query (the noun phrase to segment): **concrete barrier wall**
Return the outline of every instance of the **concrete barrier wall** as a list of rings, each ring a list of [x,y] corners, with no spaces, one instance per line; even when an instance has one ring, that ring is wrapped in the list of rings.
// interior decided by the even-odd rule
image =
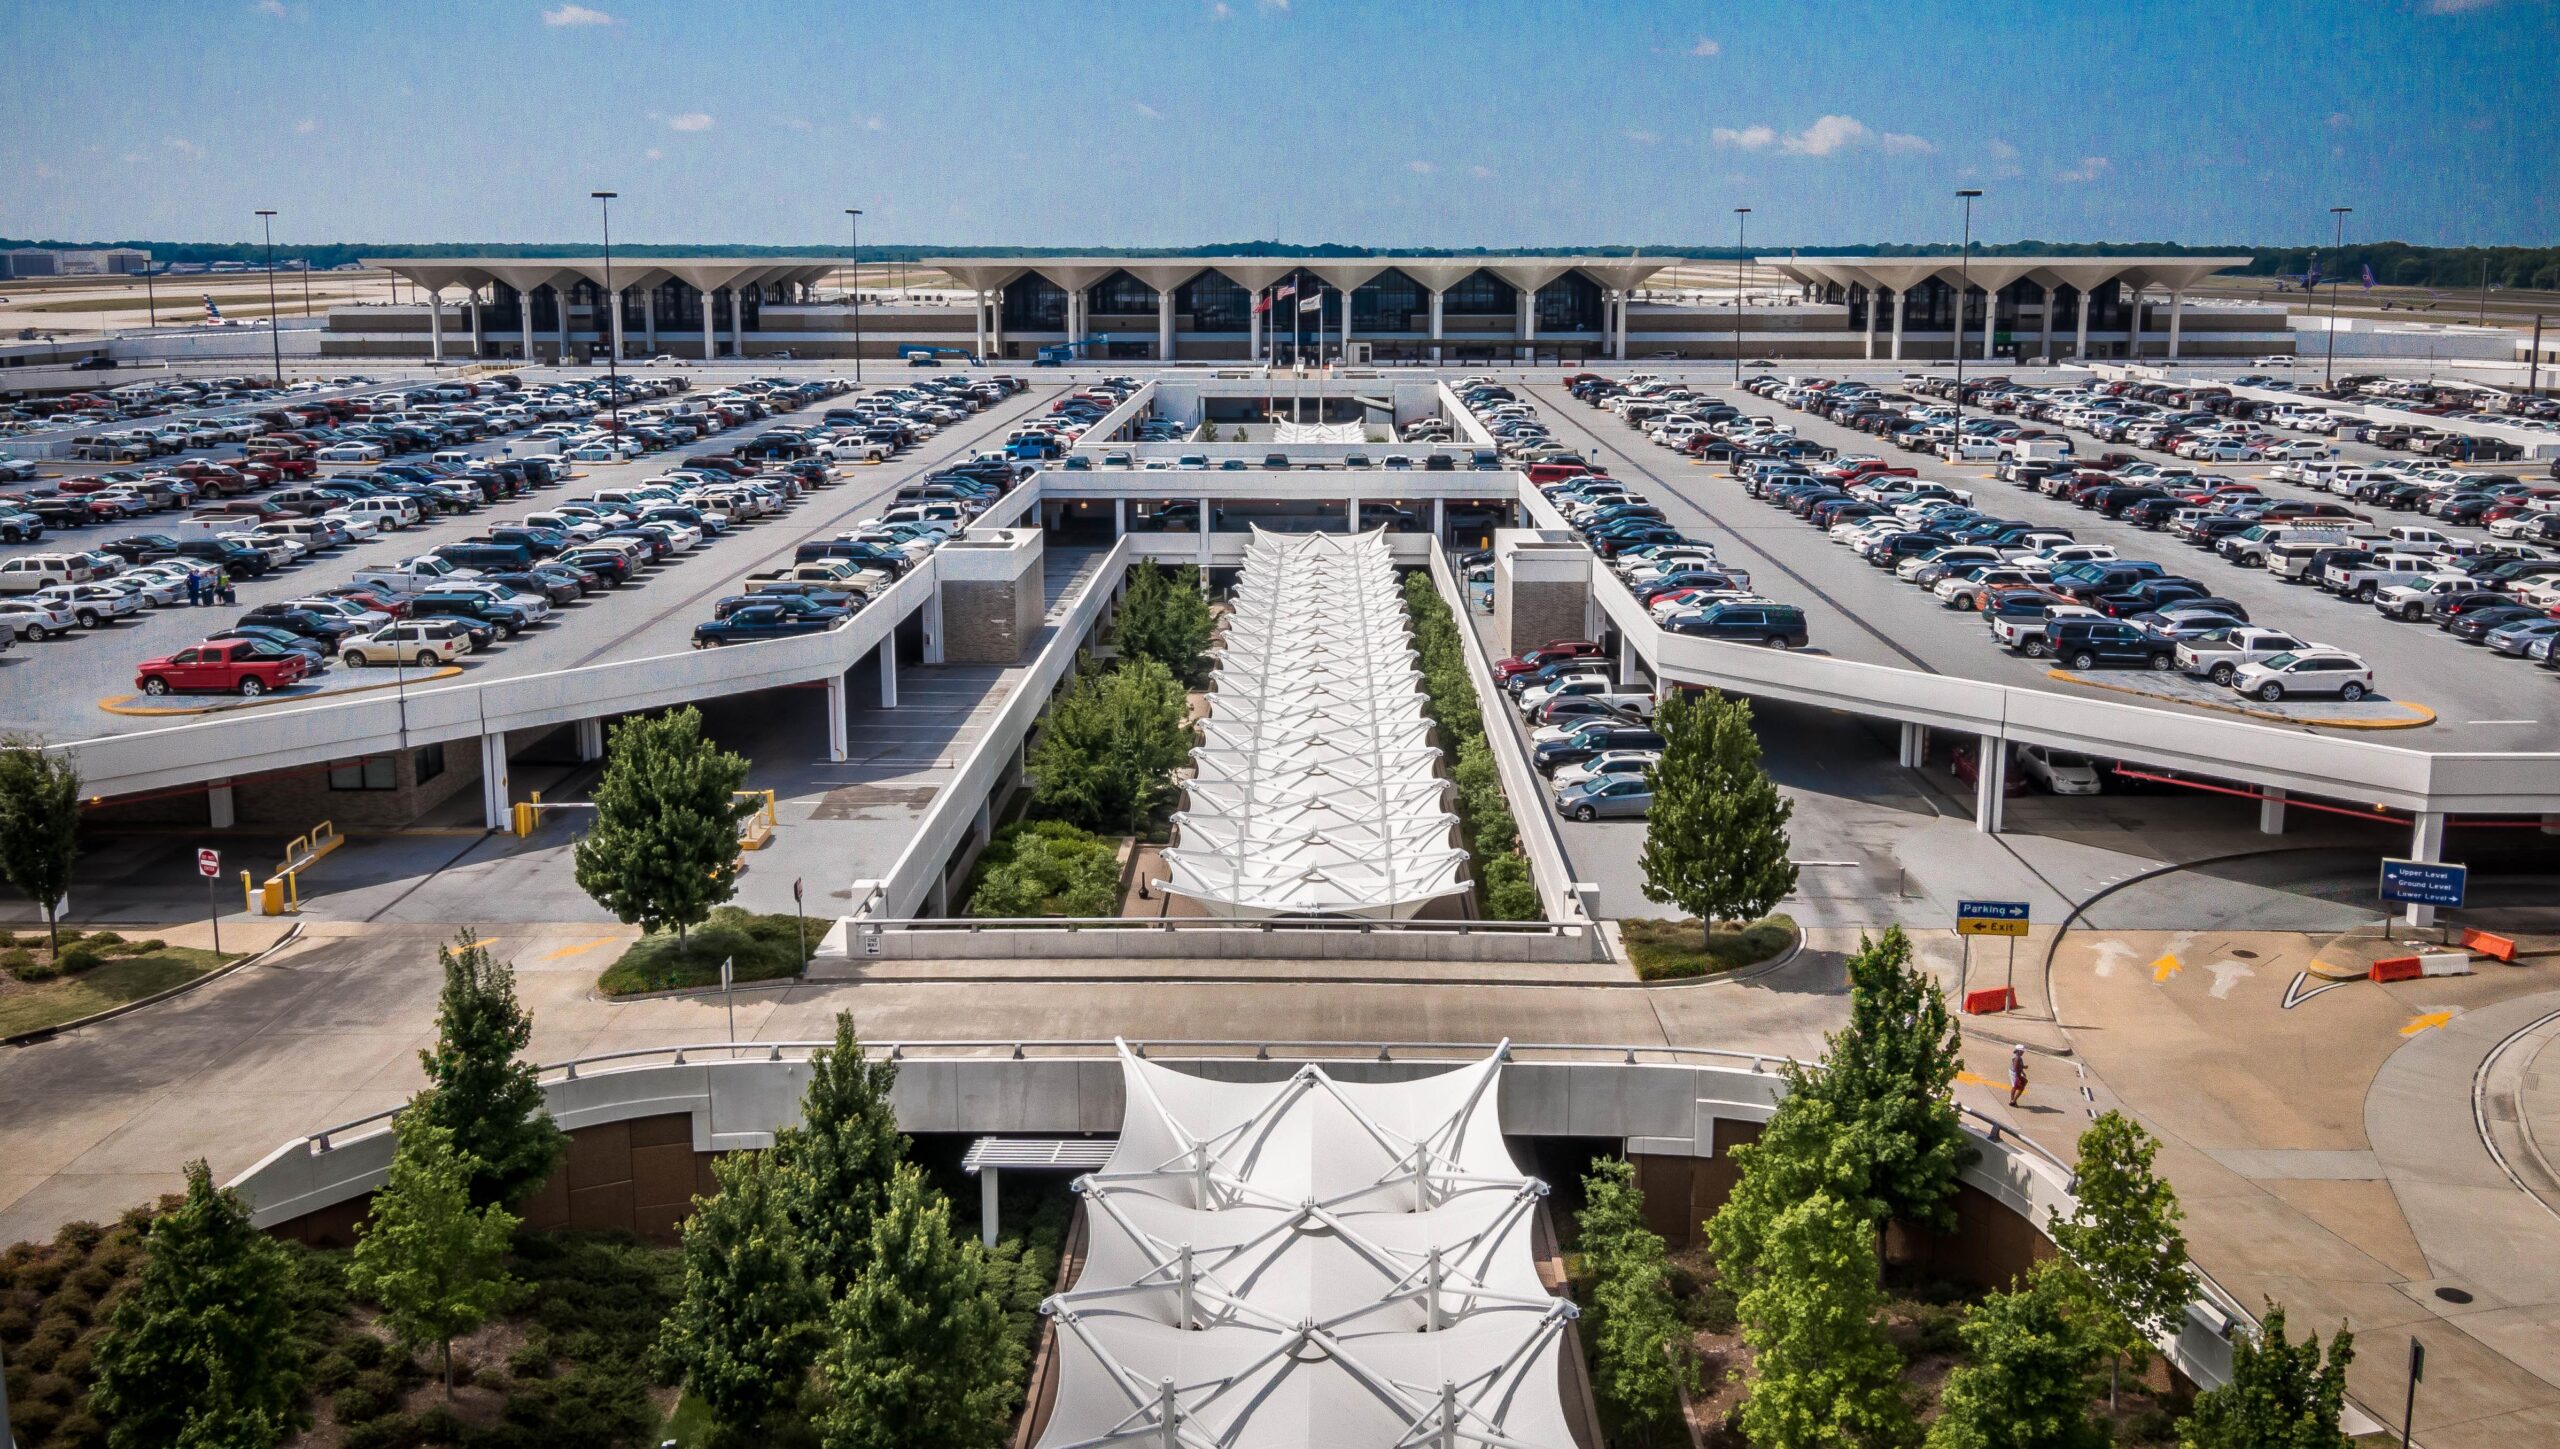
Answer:
[[[1587,963],[1602,956],[1604,946],[1594,929],[1579,927],[1542,930],[1361,929],[1348,922],[1316,928],[1264,928],[1251,922],[1186,921],[1178,928],[1157,928],[1149,922],[1099,926],[1041,925],[913,928],[898,922],[881,922],[876,957],[852,937],[847,958],[840,961],[823,951],[808,973],[812,980],[860,979],[863,961],[1110,959],[1146,960],[1235,959],[1330,961],[1353,960],[1450,962],[1496,964]]]

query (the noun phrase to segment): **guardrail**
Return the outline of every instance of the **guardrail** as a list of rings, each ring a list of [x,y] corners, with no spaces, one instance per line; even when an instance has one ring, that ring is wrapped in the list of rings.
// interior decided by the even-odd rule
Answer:
[[[1468,676],[1477,698],[1480,719],[1544,908],[1553,920],[1588,924],[1595,914],[1596,889],[1574,881],[1544,790],[1521,754],[1510,722],[1501,715],[1507,695],[1496,682],[1482,640],[1469,619],[1469,604],[1440,547],[1429,550],[1428,565],[1433,582],[1455,617]]]
[[[1096,561],[1080,592],[1068,601],[1047,645],[1015,682],[998,713],[981,732],[974,748],[929,804],[900,855],[857,914],[877,909],[882,916],[913,917],[987,800],[1060,681],[1072,667],[1085,634],[1112,597],[1134,551],[1126,535]],[[1037,489],[1037,476],[1023,487]]]

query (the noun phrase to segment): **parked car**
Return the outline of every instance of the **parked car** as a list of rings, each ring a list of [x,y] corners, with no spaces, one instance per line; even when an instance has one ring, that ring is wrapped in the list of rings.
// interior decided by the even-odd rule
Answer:
[[[438,667],[448,664],[471,648],[468,635],[445,618],[396,621],[367,634],[349,638],[341,644],[340,660],[351,669],[374,665],[394,665]]]
[[[1653,784],[1645,775],[1597,775],[1556,791],[1556,803],[1560,814],[1577,821],[1589,821],[1604,817],[1644,816],[1653,802]]]
[[[2374,689],[2373,671],[2359,658],[2338,650],[2316,648],[2281,655],[2240,667],[2229,687],[2239,694],[2267,702],[2276,702],[2293,695],[2333,695],[2347,702],[2359,701]]]
[[[159,696],[181,692],[223,692],[252,698],[301,682],[307,671],[300,653],[266,650],[248,639],[225,638],[182,649],[166,657],[143,661],[136,669],[136,688],[146,695]]]

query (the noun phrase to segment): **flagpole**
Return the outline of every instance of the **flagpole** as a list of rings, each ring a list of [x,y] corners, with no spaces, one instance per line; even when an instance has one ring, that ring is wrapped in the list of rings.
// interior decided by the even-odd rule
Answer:
[[[1302,392],[1303,370],[1302,325],[1303,313],[1293,285],[1290,296],[1293,329],[1292,362],[1293,369],[1292,416],[1293,424],[1302,421]]]

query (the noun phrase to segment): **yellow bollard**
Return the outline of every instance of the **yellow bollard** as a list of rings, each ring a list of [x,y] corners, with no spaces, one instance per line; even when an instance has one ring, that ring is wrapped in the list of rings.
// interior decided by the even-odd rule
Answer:
[[[244,913],[255,914],[259,912],[259,892],[251,872],[244,869],[239,873],[244,893]]]

